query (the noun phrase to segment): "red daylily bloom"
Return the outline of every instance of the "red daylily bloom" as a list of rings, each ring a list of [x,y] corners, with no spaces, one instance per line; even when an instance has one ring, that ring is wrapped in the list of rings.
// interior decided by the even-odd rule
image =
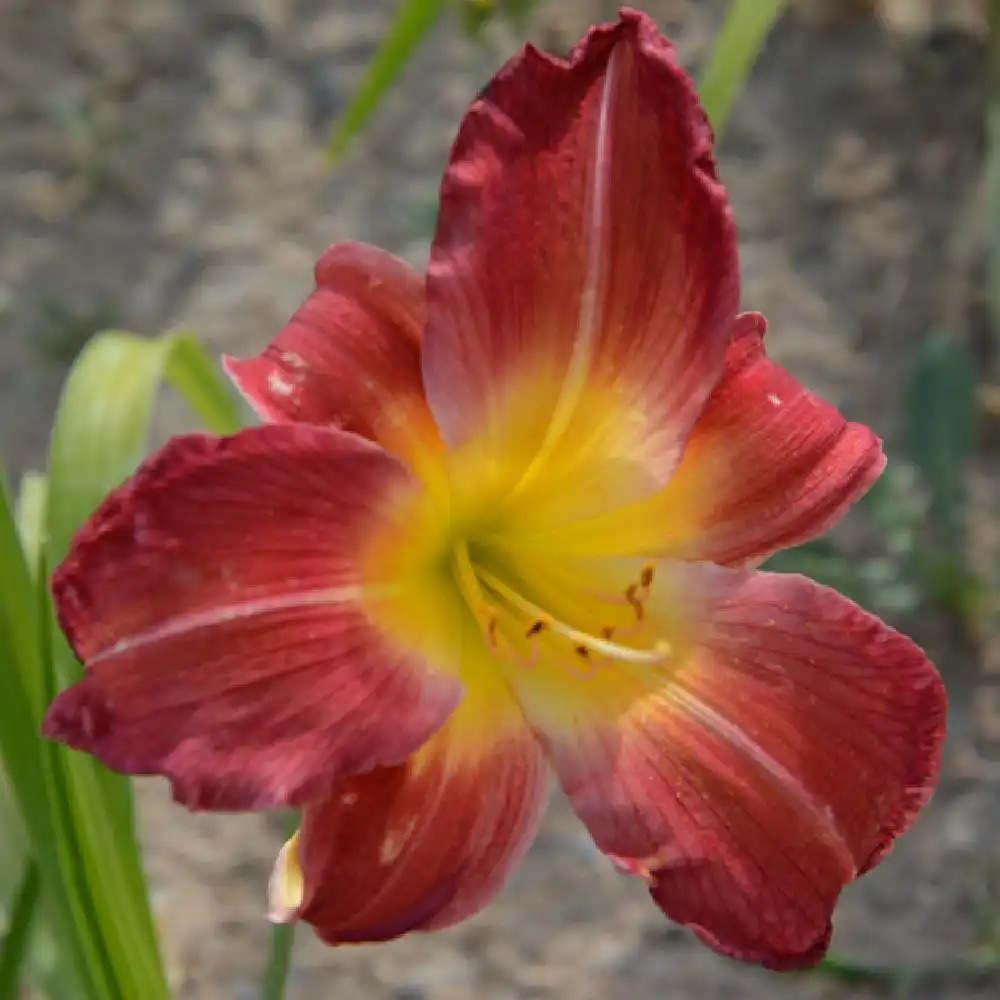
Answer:
[[[740,313],[735,236],[726,197],[713,168],[709,127],[672,49],[643,14],[624,11],[616,24],[594,28],[565,62],[528,48],[498,74],[464,119],[442,184],[440,220],[425,280],[385,252],[349,243],[331,247],[316,265],[317,289],[261,356],[225,366],[266,424],[223,439],[198,434],[173,440],[109,497],[81,532],[52,582],[62,625],[87,669],[51,706],[44,731],[126,773],[167,775],[179,802],[201,809],[303,808],[302,831],[283,848],[271,885],[272,917],[309,920],[327,942],[371,941],[452,924],[484,906],[528,848],[541,817],[551,769],[602,852],[645,881],[660,908],[724,954],[782,969],[815,963],[828,945],[831,912],[843,886],[878,863],[932,794],[944,732],[945,698],[938,674],[915,644],[833,591],[801,577],[754,571],[773,552],[824,531],[874,482],[885,464],[877,437],[814,396],[763,354],[764,318]]]

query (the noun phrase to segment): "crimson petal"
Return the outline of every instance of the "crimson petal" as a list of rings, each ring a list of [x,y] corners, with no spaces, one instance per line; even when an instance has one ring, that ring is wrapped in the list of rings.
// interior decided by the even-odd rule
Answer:
[[[792,375],[764,355],[763,340],[767,321],[758,313],[740,315],[727,355],[725,372],[693,430],[679,469],[661,496],[658,515],[664,525],[680,525],[693,516],[697,523],[689,527],[685,538],[665,547],[675,556],[730,565],[761,562],[778,550],[798,544],[827,531],[870,487],[884,470],[885,460],[878,437],[864,425],[846,421],[834,407],[803,387]]]
[[[501,70],[465,116],[442,184],[439,223],[428,272],[428,323],[424,339],[423,370],[430,405],[448,444],[455,447],[474,434],[492,439],[497,453],[530,446],[544,451],[555,440],[597,435],[609,461],[627,459],[644,468],[643,490],[663,484],[676,464],[685,439],[719,376],[739,295],[735,237],[725,194],[714,173],[711,134],[690,81],[677,63],[674,51],[646,15],[625,10],[617,24],[593,28],[565,62],[529,47]],[[586,414],[609,407],[608,419],[595,430]],[[532,442],[504,440],[515,424],[523,438],[529,425]]]
[[[655,556],[736,566],[757,565],[778,550],[804,542],[830,528],[868,490],[884,469],[885,460],[878,437],[864,425],[846,421],[837,409],[803,387],[793,376],[765,356],[762,343],[767,321],[758,313],[743,313],[736,319],[723,373],[689,437],[680,465],[663,490],[641,500],[546,530],[543,541],[548,550],[574,554]]]
[[[299,839],[304,895],[296,916],[314,924],[320,936],[330,944],[391,939],[412,930],[433,930],[454,924],[482,908],[495,896],[534,838],[547,798],[549,770],[542,750],[503,685],[496,679],[489,690],[472,691],[443,729],[405,764],[346,779],[323,801],[306,807]]]
[[[332,245],[319,259],[314,270],[317,288],[260,356],[245,360],[224,358],[224,368],[261,418],[275,422],[296,421],[332,425],[392,446],[411,409],[424,410],[419,354],[424,315],[424,279],[405,262],[375,247],[352,242]]]
[[[436,673],[374,626],[365,611],[356,556],[364,538],[387,516],[386,496],[409,480],[401,464],[372,443],[336,431],[303,425],[273,425],[246,430],[228,438],[193,435],[174,439],[106,500],[81,531],[52,582],[60,623],[85,666],[85,677],[56,698],[45,720],[45,734],[93,754],[113,769],[133,774],[160,773],[172,779],[175,797],[192,808],[251,809],[299,805],[328,790],[338,775],[401,762],[443,723],[460,698],[459,681]]]
[[[533,697],[528,682],[517,689],[528,718],[546,738],[562,786],[599,846],[627,870],[648,878],[653,898],[672,919],[692,927],[706,943],[730,956],[780,969],[815,964],[828,946],[831,912],[843,886],[878,863],[928,800],[937,778],[947,705],[939,676],[921,651],[910,641],[835,592],[800,577],[692,566],[673,568],[686,585],[672,594],[674,616],[686,612],[691,634],[676,648],[676,659],[661,671],[639,671],[600,683],[600,698],[585,686],[563,692],[557,705]]]

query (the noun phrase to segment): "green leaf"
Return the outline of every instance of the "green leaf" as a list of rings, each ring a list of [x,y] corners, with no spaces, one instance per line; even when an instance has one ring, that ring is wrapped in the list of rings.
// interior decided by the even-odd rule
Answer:
[[[29,471],[22,476],[16,507],[16,517],[18,531],[27,564],[32,573],[36,572],[38,562],[45,543],[47,500],[47,479],[43,474]]]
[[[468,35],[476,37],[480,34],[485,26],[496,14],[497,5],[496,0],[457,0],[456,4],[458,20],[462,30]]]
[[[968,464],[976,451],[978,432],[977,383],[975,366],[962,346],[946,336],[936,334],[922,345],[909,371],[904,393],[904,445],[908,458],[918,470],[930,498],[929,514],[949,557],[960,567],[966,562],[964,521],[966,496],[965,481]]]
[[[478,37],[487,23],[496,17],[502,17],[516,33],[525,33],[528,17],[537,0],[457,0],[456,4],[458,19],[463,31],[473,37]]]
[[[66,382],[56,416],[50,448],[46,542],[41,565],[55,565],[63,558],[74,534],[107,492],[131,473],[145,451],[150,420],[161,382],[167,378],[212,430],[229,433],[240,426],[236,401],[192,337],[178,332],[153,341],[114,330],[93,338],[80,354]],[[126,779],[111,773],[92,758],[45,742],[41,743],[52,826],[56,833],[59,877],[72,908],[73,929],[92,969],[98,969],[106,980],[89,994],[98,1000],[166,1000],[168,993],[135,836],[130,787]],[[55,624],[44,575],[39,569],[43,654],[39,659],[44,704],[60,688],[78,678],[80,667]]]
[[[0,468],[0,577],[5,583],[0,589],[0,714],[0,755],[10,790],[45,887],[47,924],[61,944],[59,980],[70,985],[65,996],[113,1000],[117,996],[107,978],[104,957],[93,941],[93,931],[84,914],[75,888],[74,865],[61,835],[62,818],[52,769],[53,751],[39,737],[38,726],[48,698],[47,679],[50,675],[49,648],[42,640],[41,595],[38,582],[30,575],[20,544],[4,477]],[[10,818],[4,825],[8,841],[4,850],[10,850],[13,836]]]
[[[0,998],[15,998],[21,978],[21,972],[28,954],[32,925],[36,912],[39,897],[40,885],[38,869],[33,861],[29,861],[25,867],[24,875],[13,905],[4,936],[0,944]]]
[[[109,331],[92,338],[80,354],[63,389],[50,444],[49,469],[48,552],[50,565],[56,566],[68,550],[72,536],[109,490],[120,483],[132,472],[145,451],[153,405],[164,378],[169,380],[211,431],[230,434],[240,426],[239,410],[234,398],[191,334],[175,333],[153,340],[118,331]]]
[[[727,123],[734,101],[743,88],[759,53],[771,29],[787,6],[787,0],[732,0],[711,54],[702,72],[698,89],[707,114],[717,136],[721,136]]]
[[[361,83],[351,101],[333,128],[327,148],[327,159],[333,164],[343,155],[350,141],[371,115],[390,86],[397,78],[441,13],[444,0],[402,0],[389,30],[368,66]]]
[[[42,705],[41,682],[36,671],[40,655],[38,636],[38,615],[32,578],[21,544],[19,532],[2,467],[0,467],[0,578],[4,582],[0,589],[0,676],[5,694],[10,686],[23,694],[30,706],[25,708],[29,715],[41,713]],[[26,720],[25,716],[12,714],[10,725],[15,732]],[[5,718],[6,710],[10,710],[9,699],[0,697],[0,722]],[[0,747],[8,727],[0,724]]]

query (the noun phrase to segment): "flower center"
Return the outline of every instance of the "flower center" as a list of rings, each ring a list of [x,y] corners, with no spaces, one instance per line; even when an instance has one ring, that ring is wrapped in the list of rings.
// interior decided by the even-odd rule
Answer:
[[[470,655],[460,645],[478,633],[482,640],[479,660],[510,668],[587,674],[615,664],[658,668],[674,659],[674,629],[660,614],[650,615],[647,605],[657,583],[655,565],[632,558],[606,558],[595,564],[565,551],[546,551],[542,511],[549,499],[545,486],[563,487],[560,465],[546,462],[546,469],[536,474],[532,503],[513,501],[525,462],[500,462],[487,450],[466,449],[461,454],[436,454],[418,465],[418,485],[390,502],[390,519],[374,540],[365,575],[376,616],[407,644],[415,643],[436,663],[442,654],[462,673]],[[561,523],[574,514],[556,505],[551,513]]]
[[[644,564],[638,576],[616,595],[617,600],[596,600],[583,593],[568,592],[556,612],[524,595],[534,589],[515,568],[504,574],[505,554],[490,547],[459,539],[454,545],[453,566],[454,578],[464,602],[477,621],[488,649],[501,661],[535,668],[541,659],[573,662],[575,668],[587,672],[618,662],[655,666],[671,659],[671,645],[661,637],[650,638],[645,606],[654,584],[655,566]],[[504,577],[523,578],[521,587]],[[595,604],[601,605],[595,618],[589,606]],[[590,618],[598,622],[596,628],[588,628]]]

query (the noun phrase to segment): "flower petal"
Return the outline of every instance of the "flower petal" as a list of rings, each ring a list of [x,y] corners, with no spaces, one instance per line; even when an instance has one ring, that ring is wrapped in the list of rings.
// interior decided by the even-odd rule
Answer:
[[[886,465],[878,437],[866,426],[846,421],[834,407],[803,387],[791,374],[764,356],[763,339],[767,321],[759,313],[741,315],[727,355],[726,371],[693,431],[680,466],[660,499],[656,517],[675,532],[687,519],[686,536],[662,540],[662,549],[682,558],[734,565],[761,562],[778,550],[799,544],[826,531],[874,484]]]
[[[296,916],[314,924],[319,935],[330,944],[388,940],[412,930],[431,930],[451,925],[479,910],[494,897],[529,846],[537,830],[547,797],[549,771],[542,751],[508,692],[493,671],[486,673],[445,726],[405,764],[342,780],[327,798],[306,808],[298,847],[304,886]],[[287,877],[288,855],[285,851],[273,881],[272,910],[280,917],[288,912],[288,887],[295,889],[296,879]]]
[[[829,940],[831,912],[843,886],[878,863],[927,801],[935,784],[945,726],[945,695],[934,668],[914,644],[838,594],[801,577],[690,566],[673,568],[684,585],[670,589],[670,609],[648,606],[647,625],[661,613],[687,618],[689,634],[676,645],[673,659],[661,669],[603,670],[585,683],[564,681],[557,691],[537,691],[527,675],[516,689],[529,720],[545,737],[563,787],[600,847],[626,870],[647,878],[652,896],[670,918],[692,927],[710,946],[730,956],[781,969],[809,965],[821,958]]]
[[[799,544],[826,531],[869,489],[884,469],[885,461],[877,435],[863,425],[846,421],[835,408],[803,387],[792,375],[766,357],[762,343],[767,321],[757,312],[738,316],[723,375],[694,428],[677,471],[665,487],[655,495],[599,515],[555,526],[525,540],[525,544],[548,551],[612,555],[652,555],[728,565],[757,565],[778,550]]]
[[[316,289],[261,355],[247,360],[224,358],[223,365],[244,397],[264,420],[274,422],[297,421],[330,425],[354,432],[391,446],[410,410],[424,411],[419,355],[425,309],[423,279],[407,263],[373,246],[354,243],[333,244],[319,259],[315,269]]]
[[[497,456],[525,450],[529,463],[588,437],[586,452],[643,466],[646,490],[665,481],[676,464],[685,439],[720,374],[738,298],[738,274],[734,232],[724,191],[714,175],[710,131],[689,79],[678,66],[674,52],[645,14],[625,11],[617,24],[594,28],[566,62],[529,47],[500,71],[463,121],[442,186],[440,216],[428,273],[428,323],[424,341],[423,370],[430,405],[450,446],[484,435]],[[595,427],[591,416],[595,409],[609,411]]]
[[[387,495],[410,480],[401,464],[371,442],[332,430],[300,424],[252,428],[227,439],[195,434],[173,440],[109,497],[82,530],[52,583],[60,621],[85,668],[84,678],[56,698],[45,720],[45,734],[93,754],[110,767],[128,773],[161,773],[172,780],[175,798],[193,808],[270,808],[301,804],[328,789],[338,775],[401,762],[441,726],[461,696],[458,679],[429,671],[421,656],[397,644],[373,624],[357,562],[359,546],[388,517]]]

